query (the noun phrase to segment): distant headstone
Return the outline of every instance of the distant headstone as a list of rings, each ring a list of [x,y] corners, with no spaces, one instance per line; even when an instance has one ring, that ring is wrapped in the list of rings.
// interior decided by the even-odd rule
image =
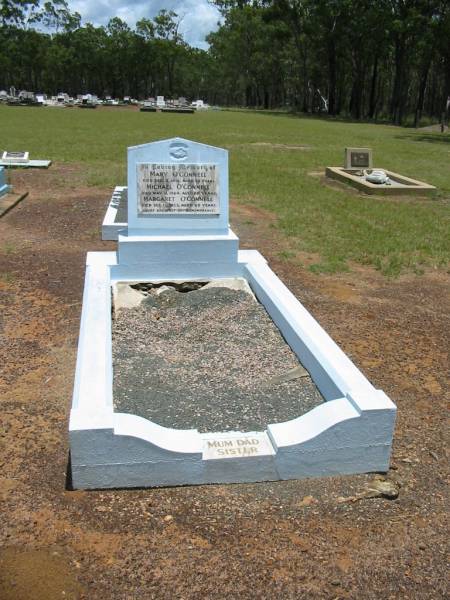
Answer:
[[[359,169],[372,168],[372,150],[369,148],[345,148],[345,162],[344,167],[347,169]]]
[[[1,166],[0,167],[0,196],[2,196],[8,192],[10,191],[11,187],[7,184],[6,179],[5,172],[5,168]]]
[[[160,234],[169,230],[193,230],[201,232],[209,231],[213,233],[228,231],[228,156],[226,150],[178,138],[128,148],[128,222],[130,230],[149,231],[156,231]]]
[[[157,106],[160,107],[164,107],[166,105],[165,101],[164,96],[157,96],[156,101]]]
[[[13,151],[15,152],[4,151],[2,157],[3,163],[16,164],[27,164],[29,161],[29,152],[21,151]]]

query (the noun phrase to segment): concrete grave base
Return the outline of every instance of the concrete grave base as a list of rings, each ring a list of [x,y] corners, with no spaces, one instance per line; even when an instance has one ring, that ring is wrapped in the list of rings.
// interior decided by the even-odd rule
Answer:
[[[365,180],[364,176],[356,174],[363,172],[359,169],[351,169],[340,167],[327,167],[325,173],[327,177],[346,183],[363,191],[369,194],[392,195],[402,194],[407,195],[414,195],[429,194],[437,189],[433,186],[428,184],[396,173],[385,169],[382,169],[391,180],[391,184],[376,184]]]
[[[25,163],[13,163],[9,161],[0,160],[0,166],[11,168],[48,168],[53,162],[49,160],[30,160]]]
[[[396,407],[382,391],[376,390],[272,271],[257,250],[238,251],[236,261],[234,235],[229,232],[224,261],[182,261],[182,251],[166,262],[134,263],[133,252],[123,251],[124,240],[119,239],[119,252],[88,253],[76,373],[70,423],[70,437],[72,480],[75,489],[155,486],[264,481],[388,470],[396,412]],[[111,337],[112,287],[119,282],[195,281],[206,277],[212,280],[228,277],[243,277],[309,373],[326,401],[306,414],[284,423],[268,424],[264,432],[210,432],[201,434],[196,430],[179,430],[163,427],[136,415],[115,412],[113,406],[112,343]],[[118,263],[118,255],[128,262]]]

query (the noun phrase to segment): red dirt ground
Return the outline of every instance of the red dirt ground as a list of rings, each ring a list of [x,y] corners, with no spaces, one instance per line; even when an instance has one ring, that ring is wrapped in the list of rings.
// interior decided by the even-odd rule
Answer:
[[[253,207],[232,205],[232,225],[241,238],[241,246],[260,249],[276,272],[377,387],[381,388],[396,402],[399,411],[391,470],[386,477],[400,487],[398,499],[370,498],[351,501],[366,488],[373,475],[258,484],[85,492],[65,490],[68,449],[67,429],[76,354],[86,250],[113,250],[116,244],[100,242],[100,225],[111,190],[79,187],[78,167],[54,165],[50,170],[14,172],[15,187],[30,190],[30,196],[0,220],[1,255],[0,316],[2,322],[0,396],[0,497],[2,501],[0,537],[0,596],[1,600],[105,599],[331,599],[435,599],[448,597],[446,529],[447,471],[445,416],[448,387],[450,316],[450,276],[442,271],[392,280],[357,266],[348,275],[314,276],[306,267],[315,257],[297,254],[288,261],[279,258],[288,245],[274,227],[274,217]]]

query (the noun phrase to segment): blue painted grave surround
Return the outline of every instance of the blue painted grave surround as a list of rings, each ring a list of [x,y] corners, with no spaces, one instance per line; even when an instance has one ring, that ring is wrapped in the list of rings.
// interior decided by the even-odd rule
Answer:
[[[6,173],[5,168],[0,166],[0,196],[1,196],[11,191],[11,186],[6,183]]]
[[[228,226],[228,156],[226,150],[176,138],[128,149],[128,222],[119,234],[117,252],[88,252],[72,407],[69,425],[73,487],[77,489],[268,481],[388,470],[397,408],[382,390],[376,390],[269,267],[265,259],[256,250],[238,250],[238,239]],[[152,282],[214,280],[239,276],[245,279],[321,392],[325,402],[307,413],[287,422],[270,424],[261,432],[234,432],[231,436],[256,439],[259,445],[255,455],[219,458],[211,449],[218,440],[228,439],[231,434],[224,432],[199,433],[196,429],[184,430],[163,427],[140,416],[115,412],[113,401],[112,341],[112,288],[119,282]],[[139,215],[136,177],[138,165],[143,164],[213,164],[219,167],[219,209],[215,215]]]

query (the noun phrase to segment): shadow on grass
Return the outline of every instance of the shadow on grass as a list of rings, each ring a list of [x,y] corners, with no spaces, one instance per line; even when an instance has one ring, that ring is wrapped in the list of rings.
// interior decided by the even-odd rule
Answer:
[[[435,134],[409,135],[403,135],[395,136],[396,139],[404,139],[417,142],[435,143],[439,144],[443,143],[450,144],[450,134],[446,133],[437,133]]]
[[[284,110],[268,109],[238,108],[229,107],[223,109],[224,111],[249,114],[247,113],[263,116],[279,117],[314,120],[329,122],[344,123],[359,125],[365,124],[368,125],[378,125],[395,126],[404,129],[409,127],[405,125],[395,125],[390,121],[386,119],[381,119],[377,120],[371,119],[356,119],[349,116],[335,115],[330,115],[323,113],[308,113]]]

